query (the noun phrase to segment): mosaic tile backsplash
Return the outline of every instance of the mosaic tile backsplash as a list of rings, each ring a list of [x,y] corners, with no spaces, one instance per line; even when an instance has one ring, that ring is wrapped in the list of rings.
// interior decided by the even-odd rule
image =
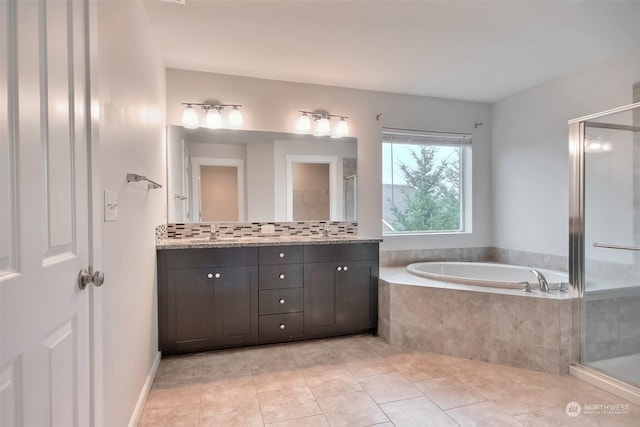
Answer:
[[[358,235],[358,222],[322,221],[300,221],[298,222],[243,222],[215,223],[219,236],[224,237],[270,237],[274,235],[285,236],[310,236],[322,234],[325,224],[329,224],[331,235]],[[210,232],[210,223],[173,223],[171,224],[161,225],[156,228],[156,241],[167,239],[178,239],[205,236]],[[275,228],[273,233],[262,233],[261,230],[263,225],[271,225]]]

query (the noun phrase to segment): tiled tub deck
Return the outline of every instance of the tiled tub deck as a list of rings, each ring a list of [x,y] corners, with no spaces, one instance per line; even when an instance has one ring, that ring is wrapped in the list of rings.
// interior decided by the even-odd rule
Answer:
[[[558,374],[567,374],[569,365],[577,359],[577,330],[574,326],[579,301],[564,294],[535,292],[528,294],[521,291],[451,284],[418,277],[408,273],[404,267],[381,267],[379,285],[379,324],[378,333],[390,344],[448,355]]]

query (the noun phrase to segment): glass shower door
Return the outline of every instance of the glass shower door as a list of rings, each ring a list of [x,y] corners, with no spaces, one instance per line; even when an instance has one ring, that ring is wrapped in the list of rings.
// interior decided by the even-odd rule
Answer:
[[[581,305],[581,363],[640,388],[640,166],[640,109],[636,108],[599,117],[584,121],[582,150],[584,173],[583,189],[584,203],[583,265],[582,272],[583,289]]]

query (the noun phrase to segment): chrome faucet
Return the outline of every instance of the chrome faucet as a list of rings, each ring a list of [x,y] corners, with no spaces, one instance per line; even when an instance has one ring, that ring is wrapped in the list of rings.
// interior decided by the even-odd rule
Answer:
[[[536,277],[538,281],[540,287],[540,291],[547,293],[549,292],[549,286],[547,281],[545,277],[542,273],[535,269],[530,269],[530,270]]]
[[[211,224],[210,226],[210,230],[209,239],[212,240],[216,240],[218,237],[218,232],[217,228],[215,224]]]
[[[330,233],[330,225],[331,224],[327,223],[324,225],[323,232],[323,237],[329,237]]]

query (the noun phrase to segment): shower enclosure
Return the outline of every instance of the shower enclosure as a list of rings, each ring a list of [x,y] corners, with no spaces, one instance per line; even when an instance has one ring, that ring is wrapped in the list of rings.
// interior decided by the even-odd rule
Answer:
[[[581,369],[593,376],[637,395],[640,385],[640,102],[632,105],[570,121],[571,191],[570,216],[570,280],[579,295],[579,349]]]
[[[343,177],[344,185],[343,193],[344,197],[344,210],[343,217],[345,221],[357,221],[357,175],[351,175]]]

